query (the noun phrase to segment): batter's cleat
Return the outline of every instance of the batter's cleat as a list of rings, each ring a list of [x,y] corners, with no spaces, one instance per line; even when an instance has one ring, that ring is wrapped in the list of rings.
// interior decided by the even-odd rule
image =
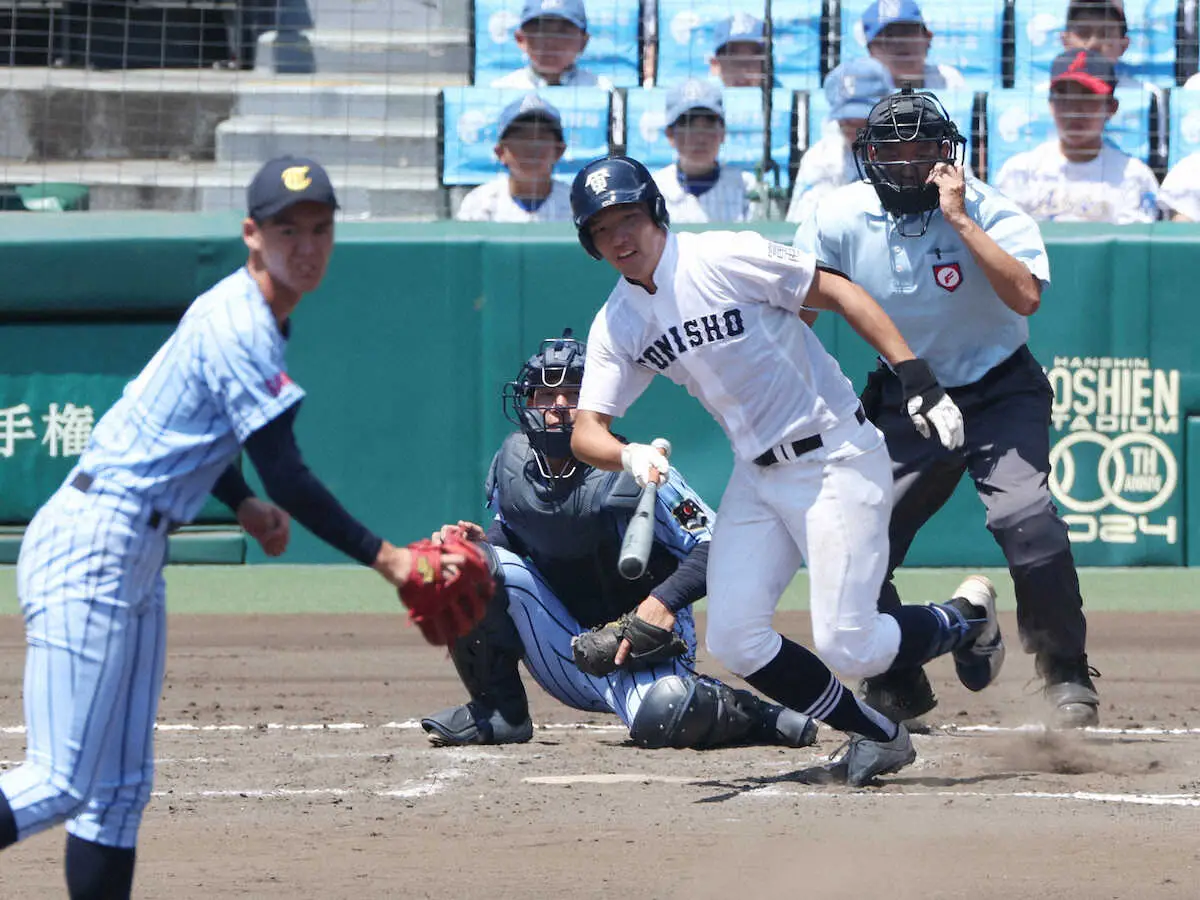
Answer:
[[[818,724],[816,720],[806,715],[785,707],[780,707],[780,712],[774,724],[774,739],[773,743],[792,748],[801,748],[813,745],[816,741],[818,729]]]
[[[531,719],[527,717],[522,721],[514,724],[509,722],[497,711],[492,711],[472,701],[467,704],[447,709],[422,719],[420,724],[428,734],[432,743],[438,746],[524,743],[531,739],[533,731]]]
[[[864,703],[896,722],[909,722],[917,719],[933,710],[938,703],[930,683],[922,668],[894,670],[865,679],[860,683],[860,695]]]
[[[1096,669],[1088,665],[1085,654],[1076,659],[1041,657],[1037,659],[1037,669],[1045,679],[1044,694],[1051,708],[1051,724],[1054,729],[1065,730],[1097,726],[1099,722],[1099,697],[1092,678],[1101,675]]]
[[[996,589],[989,579],[981,575],[971,575],[960,584],[953,594],[954,598],[964,600],[972,606],[984,611],[986,621],[976,638],[969,644],[953,651],[953,657],[958,678],[967,689],[975,692],[983,690],[995,680],[1004,662],[1005,648],[1001,634],[996,611]]]
[[[899,724],[897,735],[889,742],[874,741],[858,734],[851,738],[843,755],[829,765],[828,771],[838,780],[855,787],[861,787],[873,781],[877,776],[896,772],[915,761],[916,753],[906,726]]]

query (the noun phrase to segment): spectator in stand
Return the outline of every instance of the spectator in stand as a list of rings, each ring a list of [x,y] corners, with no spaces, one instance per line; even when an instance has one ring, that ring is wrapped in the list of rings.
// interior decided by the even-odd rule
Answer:
[[[563,129],[559,112],[535,93],[530,93],[506,106],[499,119],[499,137],[494,153],[507,171],[470,192],[463,200],[456,216],[461,221],[529,222],[570,221],[569,185],[552,178],[553,170],[565,151]]]
[[[820,139],[809,148],[801,159],[786,219],[791,222],[803,222],[811,213],[820,199],[836,188],[856,181],[860,178],[852,147],[859,130],[865,127],[869,111],[885,96],[895,91],[890,72],[877,60],[870,57],[859,57],[841,64],[828,73],[824,87],[830,109]]]
[[[714,50],[710,62],[710,72],[725,87],[749,87],[762,88],[766,75],[767,47],[764,21],[744,12],[740,12],[717,23],[714,30]]]
[[[915,0],[876,0],[863,12],[861,24],[869,55],[883,64],[891,73],[896,88],[910,86],[917,90],[952,91],[966,89],[966,82],[961,73],[952,66],[928,62],[927,58],[934,35],[926,26],[920,9]]]
[[[1152,95],[1156,100],[1158,124],[1158,144],[1155,149],[1159,158],[1165,161],[1167,150],[1167,102],[1162,90],[1157,85],[1134,78],[1121,60],[1130,43],[1126,19],[1121,0],[1071,0],[1067,12],[1065,27],[1061,35],[1062,44],[1066,50],[1093,50],[1111,61],[1117,74],[1117,89],[1123,91],[1138,91]]]
[[[600,87],[610,91],[614,86],[609,79],[578,67],[576,62],[588,44],[587,18],[583,0],[526,0],[515,35],[516,42],[527,58],[527,65],[492,82],[492,87],[511,87],[535,90],[545,86],[562,85],[582,87]]]
[[[1200,152],[1195,152],[1183,158],[1169,171],[1161,185],[1158,197],[1165,218],[1174,221],[1200,221]]]
[[[676,162],[655,172],[652,176],[664,198],[671,221],[676,223],[739,222],[748,220],[751,215],[749,195],[755,188],[754,176],[749,172],[721,166],[717,158],[725,138],[725,118],[722,92],[719,86],[707,80],[688,79],[672,88],[666,98],[666,135],[677,156]]]
[[[993,184],[1034,218],[1042,220],[1105,222],[1119,224],[1155,221],[1158,217],[1158,182],[1149,167],[1104,139],[1104,129],[1119,105],[1113,94],[1118,79],[1111,61],[1093,50],[1063,52],[1052,63],[1049,98],[1057,136],[1029,151],[1017,154],[1004,164]]]

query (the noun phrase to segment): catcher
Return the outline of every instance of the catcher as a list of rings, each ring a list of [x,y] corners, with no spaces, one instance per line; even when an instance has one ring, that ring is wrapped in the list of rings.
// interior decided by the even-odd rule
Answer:
[[[620,544],[641,492],[632,476],[593,469],[570,456],[570,441],[586,349],[567,329],[561,338],[545,340],[503,392],[505,415],[520,429],[507,437],[492,463],[485,490],[494,519],[487,530],[469,521],[445,526],[433,539],[484,541],[498,583],[482,623],[464,638],[451,642],[450,653],[471,700],[423,719],[421,724],[436,744],[503,744],[529,741],[533,728],[519,668],[520,659],[540,686],[568,707],[615,713],[629,729],[631,740],[644,747],[707,748],[734,744],[761,743],[800,747],[814,743],[817,724],[806,716],[694,672],[695,629],[690,605],[706,593],[706,566],[713,513],[673,469],[659,488],[654,544],[643,576],[627,581],[617,572]]]

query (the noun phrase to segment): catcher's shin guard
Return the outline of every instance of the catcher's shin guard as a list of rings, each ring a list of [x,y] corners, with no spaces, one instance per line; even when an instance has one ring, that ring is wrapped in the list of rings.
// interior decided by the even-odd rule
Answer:
[[[720,682],[706,677],[669,675],[657,680],[646,694],[630,727],[630,737],[636,744],[650,749],[673,748],[703,749],[747,743],[779,744],[794,747],[808,746],[815,741],[817,728],[816,721],[795,711],[763,701],[749,691],[735,690]]]
[[[489,714],[497,711],[509,724],[518,725],[529,719],[528,699],[517,666],[525,651],[518,632],[507,610],[507,594],[501,586],[491,600],[485,617],[477,627],[451,645],[450,654],[460,677],[476,706],[481,707]]]

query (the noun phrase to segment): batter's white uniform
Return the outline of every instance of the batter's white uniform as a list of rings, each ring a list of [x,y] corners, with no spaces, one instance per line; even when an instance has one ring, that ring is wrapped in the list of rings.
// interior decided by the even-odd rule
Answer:
[[[720,168],[717,182],[709,190],[698,196],[690,193],[679,183],[677,164],[672,164],[653,173],[653,177],[666,202],[669,215],[672,223],[743,222],[752,217],[749,195],[755,188],[755,179],[751,173],[726,166]]]
[[[515,201],[510,192],[508,176],[504,174],[474,189],[465,196],[456,215],[456,219],[462,221],[483,221],[515,223],[571,221],[570,188],[565,183],[555,180],[549,196],[536,210],[527,210]]]
[[[1164,209],[1180,213],[1193,221],[1200,221],[1200,152],[1189,155],[1178,162],[1167,174],[1161,186],[1159,194],[1159,202]]]
[[[1005,163],[992,184],[1037,220],[1073,222],[1093,221],[1120,224],[1151,222],[1158,218],[1158,181],[1146,164],[1105,142],[1096,158],[1084,163],[1071,162],[1062,153],[1058,139],[1054,138],[1029,151],[1015,155]]]
[[[735,466],[720,505],[708,562],[708,650],[739,676],[757,672],[779,653],[782,638],[770,625],[778,599],[804,560],[810,569],[810,604],[816,650],[830,667],[852,678],[886,671],[899,648],[900,632],[896,619],[877,613],[876,602],[887,564],[892,491],[890,462],[880,432],[857,417],[858,401],[851,384],[811,330],[797,317],[814,277],[814,257],[749,232],[669,233],[654,279],[656,294],[621,279],[592,323],[579,407],[619,418],[659,372],[688,389],[720,423],[735,450]],[[797,457],[787,443],[819,435],[823,445]],[[762,467],[753,460],[772,448],[785,461]]]

